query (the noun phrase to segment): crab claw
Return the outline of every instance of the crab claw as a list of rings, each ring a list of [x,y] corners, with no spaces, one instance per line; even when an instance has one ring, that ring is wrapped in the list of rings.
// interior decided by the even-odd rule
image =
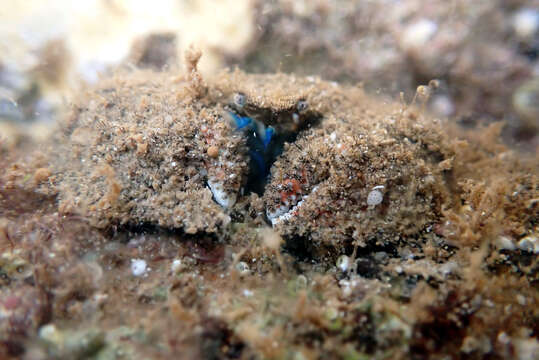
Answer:
[[[267,151],[268,146],[270,143],[272,138],[275,133],[275,132],[274,128],[270,126],[271,127],[267,127],[264,132],[264,136],[262,138],[265,151],[266,149]]]
[[[229,113],[231,117],[232,117],[237,128],[238,129],[242,129],[248,126],[252,123],[252,119],[248,117],[244,117],[234,114],[236,113],[230,112]]]

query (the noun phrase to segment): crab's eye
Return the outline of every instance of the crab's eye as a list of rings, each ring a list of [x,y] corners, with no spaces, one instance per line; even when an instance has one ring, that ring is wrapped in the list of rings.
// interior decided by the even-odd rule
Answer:
[[[233,99],[234,105],[236,105],[238,107],[242,107],[244,106],[246,102],[246,98],[245,94],[241,93],[235,93]]]
[[[304,100],[299,100],[296,106],[298,112],[302,112],[306,110],[308,107],[308,102]]]

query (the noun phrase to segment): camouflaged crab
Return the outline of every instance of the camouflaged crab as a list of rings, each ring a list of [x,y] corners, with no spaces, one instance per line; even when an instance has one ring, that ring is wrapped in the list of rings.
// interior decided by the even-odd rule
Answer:
[[[229,116],[233,125],[245,134],[249,150],[250,164],[250,172],[246,187],[247,192],[255,192],[262,195],[271,166],[275,160],[282,152],[285,143],[292,143],[301,131],[317,122],[321,118],[319,114],[308,109],[308,103],[302,96],[303,92],[293,92],[286,96],[281,93],[272,94],[268,88],[263,86],[267,76],[250,75],[250,80],[242,79],[245,74],[238,71],[228,74],[234,79],[233,83],[228,81],[216,83],[216,88],[224,94],[232,92],[231,100],[226,107]]]
[[[284,74],[252,75],[237,70],[224,72],[207,82],[202,90],[190,86],[188,78],[174,77],[167,73],[135,72],[104,81],[76,107],[64,129],[64,146],[58,165],[58,184],[62,209],[87,215],[95,225],[102,227],[119,224],[153,223],[170,228],[182,228],[188,232],[218,232],[231,221],[229,215],[238,200],[252,192],[262,195],[266,219],[279,232],[291,241],[302,238],[325,247],[350,243],[363,244],[370,238],[387,243],[417,232],[439,217],[441,204],[447,199],[446,180],[451,168],[451,151],[436,120],[403,114],[400,105],[382,102],[366,95],[361,88],[341,86],[315,78],[302,78]],[[368,199],[373,189],[383,189],[383,195],[375,205]]]

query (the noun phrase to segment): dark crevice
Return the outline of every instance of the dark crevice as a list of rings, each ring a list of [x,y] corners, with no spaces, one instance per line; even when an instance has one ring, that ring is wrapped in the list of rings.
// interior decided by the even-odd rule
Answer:
[[[381,264],[385,264],[390,258],[399,258],[399,248],[402,244],[399,242],[382,242],[383,234],[378,234],[370,237],[366,240],[366,246],[362,247],[357,247],[355,251],[355,256],[358,274],[367,278],[379,278],[382,271]],[[313,241],[308,236],[290,236],[285,238],[285,242],[282,249],[300,262],[320,262],[320,254],[325,253],[330,258],[336,259],[339,255],[346,255],[351,256],[354,252],[354,246],[352,241],[342,245],[343,252],[336,253],[334,247],[321,244]]]
[[[296,112],[291,110],[275,112],[270,109],[262,109],[260,108],[250,109],[249,113],[237,109],[237,107],[228,107],[228,110],[238,131],[245,133],[249,156],[249,173],[245,187],[245,193],[255,193],[259,195],[263,195],[269,176],[271,167],[275,161],[283,152],[285,143],[294,143],[301,132],[320,123],[322,118],[321,114],[312,111],[308,111],[304,114],[300,115]],[[293,125],[294,121],[294,117],[301,118],[296,127]]]
[[[135,236],[142,235],[160,235],[173,236],[184,241],[195,241],[202,242],[206,239],[213,243],[219,243],[218,235],[211,233],[203,233],[205,234],[204,238],[201,238],[201,234],[189,234],[185,232],[183,228],[167,228],[148,222],[140,222],[136,224],[130,223],[123,225],[112,226],[101,231],[102,235],[107,238],[114,238],[119,241],[123,242],[127,242]]]
[[[314,260],[317,261],[317,254],[319,251],[314,244],[309,238],[297,236],[291,239],[287,239],[283,247],[283,250],[291,255],[299,261],[310,262]]]
[[[241,358],[245,345],[237,336],[234,331],[229,328],[225,322],[217,318],[207,317],[202,319],[202,330],[200,346],[201,358],[206,359],[236,359]]]

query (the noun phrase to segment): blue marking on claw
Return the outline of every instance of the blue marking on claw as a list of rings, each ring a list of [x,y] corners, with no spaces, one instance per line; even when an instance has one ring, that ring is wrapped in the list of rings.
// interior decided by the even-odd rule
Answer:
[[[230,112],[230,114],[233,118],[237,127],[237,129],[241,129],[244,128],[252,123],[252,119],[248,117],[244,117],[234,114],[236,113]]]
[[[269,174],[270,167],[276,154],[276,147],[281,146],[275,144],[278,139],[276,131],[273,127],[267,126],[259,120],[253,119],[247,116],[242,116],[232,111],[228,111],[231,117],[237,130],[242,131],[246,137],[246,144],[248,148],[248,153],[250,160],[250,172],[247,187],[259,194],[263,193],[265,183]]]
[[[251,158],[257,166],[258,170],[257,174],[260,176],[265,176],[267,171],[266,170],[266,163],[264,160],[263,156],[258,152],[251,150],[250,149],[249,154]]]
[[[266,151],[268,147],[275,132],[275,131],[273,127],[267,127],[265,130],[265,131],[263,138],[263,142],[264,148]]]

